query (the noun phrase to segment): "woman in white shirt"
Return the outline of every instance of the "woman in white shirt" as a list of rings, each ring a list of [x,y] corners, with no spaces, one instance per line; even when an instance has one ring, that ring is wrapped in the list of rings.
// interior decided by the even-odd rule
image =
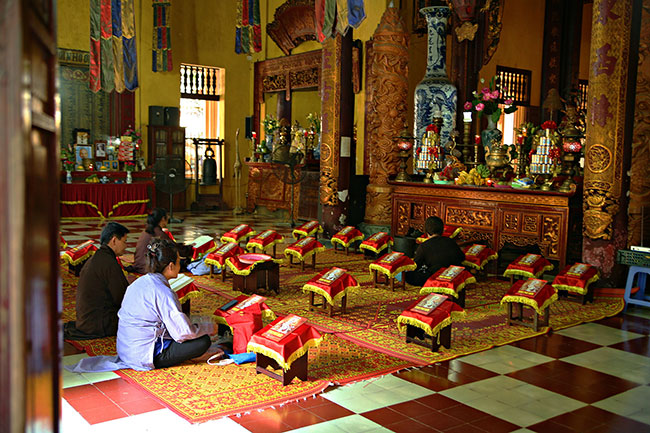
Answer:
[[[152,239],[147,248],[146,256],[148,273],[134,281],[127,289],[118,314],[119,320],[117,335],[117,350],[120,360],[137,370],[150,370],[154,368],[166,368],[203,355],[211,345],[210,335],[216,333],[216,328],[212,323],[192,324],[187,316],[182,312],[178,298],[169,285],[168,281],[177,277],[180,270],[180,259],[176,244],[166,239]]]

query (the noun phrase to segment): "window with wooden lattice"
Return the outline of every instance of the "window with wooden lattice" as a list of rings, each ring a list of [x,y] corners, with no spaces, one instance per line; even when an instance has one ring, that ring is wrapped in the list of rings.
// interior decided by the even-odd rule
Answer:
[[[513,99],[514,105],[526,107],[530,105],[531,95],[531,81],[532,71],[528,70],[497,65],[496,74],[499,80],[501,87],[508,89],[505,93],[506,97],[505,99]]]

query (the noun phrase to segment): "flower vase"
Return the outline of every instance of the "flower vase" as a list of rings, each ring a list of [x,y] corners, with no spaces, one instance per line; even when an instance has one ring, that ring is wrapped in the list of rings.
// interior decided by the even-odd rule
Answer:
[[[273,141],[273,136],[268,135],[270,136],[266,136],[266,150],[264,155],[263,156],[264,162],[271,162],[271,160],[274,148]]]
[[[66,171],[66,182],[67,184],[71,184],[72,182],[72,172],[70,171]]]
[[[441,117],[443,121],[440,132],[440,143],[444,148],[450,140],[451,133],[455,128],[457,97],[457,88],[450,82],[446,72],[446,25],[451,10],[447,7],[427,7],[420,9],[420,13],[424,16],[427,22],[428,34],[427,69],[424,78],[415,88],[414,121],[414,135],[417,139],[421,140],[425,133],[426,127],[432,123],[434,117]],[[422,143],[416,143],[416,147],[420,147]]]
[[[126,182],[127,184],[131,184],[132,182],[132,173],[131,171],[127,171]]]
[[[503,137],[502,132],[496,128],[496,124],[490,115],[487,115],[488,125],[486,129],[481,132],[481,139],[487,156],[492,152],[492,144],[495,139],[498,143],[500,145]]]

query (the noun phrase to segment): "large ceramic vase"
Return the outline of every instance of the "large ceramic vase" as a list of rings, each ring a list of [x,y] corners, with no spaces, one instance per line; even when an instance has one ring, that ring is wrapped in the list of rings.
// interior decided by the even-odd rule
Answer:
[[[447,7],[427,7],[420,10],[427,22],[428,32],[428,45],[426,74],[415,90],[414,134],[418,139],[415,146],[419,148],[422,144],[421,140],[428,125],[432,123],[435,114],[441,115],[443,123],[440,134],[442,144],[446,146],[450,139],[455,126],[457,99],[457,88],[450,82],[446,72],[446,25],[451,10]]]
[[[492,144],[495,139],[500,145],[502,141],[503,136],[501,130],[497,129],[495,123],[490,115],[487,116],[488,122],[487,128],[481,132],[481,140],[485,150],[487,156],[492,150]]]

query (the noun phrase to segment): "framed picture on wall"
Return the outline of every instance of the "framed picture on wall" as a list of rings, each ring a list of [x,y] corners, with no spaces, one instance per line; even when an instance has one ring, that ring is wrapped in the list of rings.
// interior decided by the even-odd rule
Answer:
[[[98,160],[102,160],[106,159],[107,155],[107,143],[104,141],[96,141],[95,144],[95,159]]]
[[[94,146],[88,145],[75,145],[76,164],[84,164],[84,159],[88,160],[93,158],[93,154],[92,147]]]
[[[90,131],[91,130],[78,128],[73,130],[73,142],[78,145],[88,145],[90,142]]]

